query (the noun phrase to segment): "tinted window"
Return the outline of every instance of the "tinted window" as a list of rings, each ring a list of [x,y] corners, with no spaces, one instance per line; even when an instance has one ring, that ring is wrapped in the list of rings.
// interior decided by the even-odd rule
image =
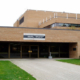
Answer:
[[[80,27],[80,24],[75,24],[63,23],[55,23],[50,26],[52,27],[58,26],[65,27],[72,27],[70,26]]]
[[[24,21],[24,17],[20,19],[19,24],[23,23]]]
[[[73,48],[73,51],[76,51],[76,48]]]

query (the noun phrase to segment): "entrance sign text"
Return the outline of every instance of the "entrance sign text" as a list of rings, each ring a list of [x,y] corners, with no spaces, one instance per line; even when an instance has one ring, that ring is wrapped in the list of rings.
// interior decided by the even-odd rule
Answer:
[[[30,33],[24,33],[23,35],[23,39],[26,40],[45,40],[45,34],[36,34],[32,33],[34,34]]]

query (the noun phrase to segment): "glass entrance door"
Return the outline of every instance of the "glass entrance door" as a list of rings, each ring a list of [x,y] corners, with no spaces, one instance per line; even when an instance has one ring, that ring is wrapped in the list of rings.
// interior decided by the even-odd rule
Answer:
[[[50,46],[50,48],[51,56],[55,58],[59,57],[59,46]]]
[[[28,53],[29,49],[29,46],[22,46],[22,58],[29,58],[29,51]]]
[[[68,58],[69,56],[69,44],[61,44],[60,47],[60,57],[63,58]]]
[[[32,50],[31,54],[31,58],[37,58],[38,56],[38,46],[30,46],[31,52]]]
[[[55,58],[61,57],[62,58],[68,58],[69,56],[69,44],[67,43],[56,43],[50,46],[50,48],[51,56]]]
[[[37,58],[38,56],[38,46],[32,45],[34,46],[28,45],[30,46],[22,46],[22,58]]]
[[[39,54],[40,58],[48,58],[49,54],[49,47],[46,45],[42,45],[41,43],[39,50],[40,51]]]

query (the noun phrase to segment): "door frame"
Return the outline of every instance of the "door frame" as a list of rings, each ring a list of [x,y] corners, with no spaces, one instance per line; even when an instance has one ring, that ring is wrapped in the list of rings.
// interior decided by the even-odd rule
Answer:
[[[29,46],[29,50],[31,50],[31,46],[37,46],[38,48],[37,58],[39,58],[39,45],[21,45],[21,52],[20,50],[21,54],[21,59],[22,57],[22,47],[25,46]],[[31,58],[31,53],[29,53],[29,58]]]
[[[59,57],[52,57],[55,58],[60,58],[60,46],[58,46],[59,49],[58,54],[59,52]],[[49,56],[51,51],[51,46],[49,46]],[[53,53],[55,52],[51,53],[51,54],[55,54]],[[53,47],[53,49],[54,49],[54,48]]]

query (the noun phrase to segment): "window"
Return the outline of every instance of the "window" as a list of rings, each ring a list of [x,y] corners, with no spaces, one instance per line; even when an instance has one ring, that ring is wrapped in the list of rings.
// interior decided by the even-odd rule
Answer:
[[[58,26],[63,26],[65,24],[61,23],[58,23]]]
[[[52,26],[51,27],[59,26],[64,27],[72,27],[70,26],[80,27],[80,24],[76,24],[64,23],[54,23],[50,25]]]
[[[51,25],[51,27],[55,27],[55,23]]]
[[[10,58],[20,58],[20,44],[16,43],[10,43]]]
[[[73,51],[76,51],[76,48],[73,48]]]
[[[24,17],[22,17],[19,22],[19,24],[23,23],[24,21]]]
[[[0,58],[8,58],[8,43],[0,43]]]

